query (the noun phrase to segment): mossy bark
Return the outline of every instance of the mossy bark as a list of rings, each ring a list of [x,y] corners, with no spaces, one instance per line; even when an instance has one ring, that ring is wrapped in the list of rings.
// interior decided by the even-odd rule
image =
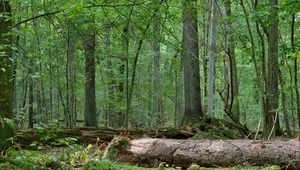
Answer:
[[[12,119],[13,117],[12,109],[13,105],[12,106],[13,100],[13,81],[11,81],[12,77],[12,72],[13,68],[12,61],[12,53],[11,51],[12,37],[10,33],[11,19],[10,21],[11,13],[11,9],[8,0],[5,0],[0,3],[0,12],[2,16],[0,19],[0,55],[1,53],[0,60],[0,116],[0,150],[2,150],[8,146],[10,142],[5,139],[9,138],[13,136],[13,131],[12,127],[7,124],[4,118]]]

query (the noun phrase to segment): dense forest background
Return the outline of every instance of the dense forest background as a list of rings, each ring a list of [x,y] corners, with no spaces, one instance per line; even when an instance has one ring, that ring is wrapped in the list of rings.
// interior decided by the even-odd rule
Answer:
[[[180,124],[186,124],[186,120],[207,116],[228,120],[254,129],[260,124],[266,138],[271,134],[293,136],[300,125],[299,70],[298,72],[300,41],[300,0],[214,0],[208,1],[186,0],[111,0],[9,0],[0,0],[1,20],[0,69],[1,85],[12,83],[12,86],[1,86],[1,103],[9,98],[4,89],[12,89],[12,103],[1,104],[3,108],[11,108],[14,117],[5,116],[10,110],[2,109],[1,116],[7,118],[13,118],[18,127],[24,128],[44,125],[50,122],[56,122],[66,127],[91,126],[107,126],[117,128],[152,128],[176,126]],[[10,69],[13,73],[10,78]]]

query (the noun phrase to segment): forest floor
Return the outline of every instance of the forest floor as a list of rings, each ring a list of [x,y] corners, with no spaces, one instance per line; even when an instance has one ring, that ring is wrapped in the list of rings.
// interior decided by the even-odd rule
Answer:
[[[100,149],[96,144],[80,145],[70,141],[62,141],[68,146],[61,147],[49,146],[45,146],[40,143],[33,143],[31,146],[35,148],[34,150],[28,149],[22,149],[16,144],[8,149],[5,156],[0,157],[0,170],[25,170],[48,169],[53,169],[70,170],[74,169],[83,170],[95,170],[93,169],[102,170],[180,170],[180,167],[171,167],[167,164],[163,162],[157,167],[148,168],[142,167],[138,167],[138,165],[122,164],[113,162],[107,159],[102,159],[101,157],[104,151]],[[251,166],[220,167],[216,168],[210,168],[200,167],[196,164],[192,164],[188,170],[232,170],[240,170],[247,169],[256,170],[260,169],[267,170],[273,170],[280,169],[280,167],[275,165],[267,165],[263,167]],[[38,147],[36,148],[36,144]]]
[[[56,126],[51,126],[47,127],[38,127],[28,133],[15,131],[19,133],[12,141],[13,145],[0,155],[0,170],[22,170],[53,169],[70,170],[74,169],[85,170],[95,169],[100,170],[141,170],[145,169],[154,170],[177,170],[182,169],[179,167],[172,167],[172,166],[162,162],[157,167],[147,168],[129,165],[116,163],[107,159],[103,159],[102,157],[106,149],[97,143],[80,140],[80,136],[72,133],[63,137],[58,134],[61,132],[66,132],[66,130]],[[171,129],[172,133],[165,133],[171,130],[165,130],[158,131],[164,135],[160,138],[170,137],[166,134],[175,134],[175,136],[185,136],[190,139],[204,139],[208,140],[217,139],[223,140],[230,139],[241,139],[241,135],[237,135],[245,133],[243,127],[219,121],[213,121],[213,123],[201,123],[195,128],[186,128]],[[255,170],[259,169],[270,170],[280,169],[280,167],[276,165],[266,165],[262,167],[250,166],[221,167],[213,168],[198,167],[198,165],[192,164],[188,170],[209,169],[209,170],[216,169],[232,170],[249,169]],[[96,131],[91,129],[77,129],[73,130],[82,135],[81,138],[87,139],[87,137],[102,134],[110,135],[109,139],[111,140],[115,134],[120,132],[113,129],[105,129],[97,128]],[[136,131],[131,131],[131,134],[137,136],[141,134]],[[26,147],[24,149],[24,143],[26,143]],[[152,138],[153,136],[149,135],[148,137]],[[93,141],[98,140],[96,137]],[[104,136],[100,138],[103,140]]]
[[[6,157],[0,157],[0,161],[6,163],[0,163],[0,170],[29,170],[44,169],[79,170],[143,170],[180,170],[180,167],[169,167],[169,165],[164,163],[160,163],[158,167],[149,168],[134,166],[127,163],[123,164],[113,162],[106,159],[103,159],[99,156],[100,152],[93,145],[89,145],[85,147],[78,145],[73,144],[68,147],[42,147],[38,150],[19,149],[15,147],[10,148],[7,153],[9,155]],[[273,170],[280,169],[280,167],[275,165],[267,165],[263,167],[253,166],[242,166],[228,167],[210,168],[200,167],[196,164],[192,164],[188,170],[249,170],[247,169],[256,170]]]

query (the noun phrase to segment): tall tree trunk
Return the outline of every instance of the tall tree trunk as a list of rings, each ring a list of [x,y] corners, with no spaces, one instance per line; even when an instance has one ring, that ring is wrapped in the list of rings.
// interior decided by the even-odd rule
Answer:
[[[227,64],[228,66],[227,74],[228,74],[229,81],[228,86],[229,84],[229,98],[228,96],[229,101],[227,102],[227,106],[225,106],[228,113],[233,115],[231,116],[235,118],[233,119],[239,122],[240,120],[240,114],[239,109],[240,109],[238,97],[238,86],[237,69],[235,55],[234,39],[233,34],[233,29],[231,21],[227,21],[226,24],[226,31],[225,35],[226,39],[226,52],[228,56]],[[225,16],[230,18],[231,14],[231,1],[229,0],[225,0],[224,2],[225,12]]]
[[[298,127],[300,130],[300,98],[298,86],[298,73],[297,58],[299,57],[295,57],[294,60],[294,84],[296,96],[296,104],[298,119]],[[291,41],[292,53],[295,53],[296,51],[294,38],[295,34],[294,36],[295,28],[295,13],[292,14],[291,32]]]
[[[177,120],[175,120],[176,122],[174,124],[175,126],[180,125],[184,117],[184,104],[183,106],[184,100],[184,92],[183,94],[184,89],[183,82],[184,84],[182,69],[182,64],[180,64],[180,69],[179,71],[175,71],[175,77],[176,89],[175,94],[176,98],[175,103],[175,117],[177,117]]]
[[[279,118],[278,120],[279,115],[276,112],[279,106],[278,103],[279,96],[278,81],[278,74],[279,70],[278,65],[278,28],[277,9],[278,1],[276,0],[269,0],[269,4],[271,8],[269,17],[268,36],[268,68],[267,91],[267,104],[268,112],[264,114],[264,124],[263,135],[265,139],[269,138],[269,136],[281,135],[281,132],[279,124]],[[275,131],[272,131],[273,126],[275,126]]]
[[[18,108],[17,87],[16,72],[17,67],[17,63],[15,60],[13,70],[13,114],[14,122],[17,126],[19,123],[22,119],[22,118],[18,116]],[[18,42],[17,43],[18,45]]]
[[[75,127],[76,125],[76,111],[75,106],[76,102],[75,87],[75,72],[74,67],[75,63],[74,62],[75,48],[75,44],[74,35],[70,29],[67,34],[67,57],[66,74],[67,84],[66,82],[67,90],[66,106],[65,116],[65,123],[66,127]]]
[[[290,137],[292,136],[290,128],[289,118],[286,105],[286,92],[284,91],[285,85],[285,80],[283,78],[282,73],[279,69],[279,80],[281,88],[281,102],[283,113],[284,120],[286,127],[287,136]]]
[[[211,7],[212,5],[211,22],[211,32],[210,51],[210,56],[209,77],[209,81],[208,100],[208,114],[213,117],[214,115],[214,101],[215,83],[215,37],[217,20],[216,15],[216,9],[217,7],[216,0],[212,0]]]
[[[86,35],[86,39],[84,40],[85,60],[86,64],[85,69],[85,97],[85,115],[84,113],[85,126],[94,126],[94,127],[98,126],[98,120],[96,110],[95,88],[95,56],[96,38],[95,34],[91,33],[90,35]]]
[[[42,93],[43,83],[41,77],[40,77],[36,79],[38,80],[33,81],[33,86],[35,87],[36,97],[36,103],[37,107],[35,111],[35,120],[40,123],[41,121],[42,123],[42,118],[44,115],[42,114],[43,102],[42,104],[43,98]],[[33,29],[35,37],[36,43],[34,47],[35,50],[37,51],[35,55],[33,60],[35,60],[37,64],[32,65],[30,66],[35,67],[36,71],[40,74],[38,75],[42,75],[42,71],[41,52],[41,46],[40,39],[38,31],[39,31],[39,25],[35,19],[33,19]],[[33,17],[38,14],[37,13],[35,7],[34,1],[32,0],[31,1],[31,7],[32,17]]]
[[[13,64],[10,58],[12,58],[11,43],[12,45],[12,36],[10,33],[10,28],[12,24],[11,17],[11,8],[8,0],[2,0],[0,3],[0,14],[2,15],[0,18],[0,46],[3,48],[0,48],[1,57],[0,58],[0,113],[0,117],[1,121],[0,126],[0,150],[2,150],[10,144],[10,141],[5,140],[13,136],[13,127],[9,126],[4,119],[5,118],[9,119],[13,119],[13,111],[12,113],[13,107],[12,105],[13,101],[13,82],[11,81],[12,77],[13,69]]]
[[[202,44],[203,50],[203,88],[204,86],[203,93],[203,97],[206,98],[208,97],[208,65],[209,61],[208,57],[209,45],[209,38],[210,28],[211,22],[210,24],[211,14],[211,10],[207,10],[204,12],[203,19],[203,29],[202,34],[203,40]],[[204,9],[209,9],[211,5],[210,4],[211,1],[206,1],[204,5]],[[207,101],[204,105],[206,105]],[[204,112],[206,112],[205,110]]]
[[[151,123],[152,121],[152,127],[156,128],[158,124],[158,118],[161,113],[160,110],[160,104],[159,100],[160,96],[160,87],[159,85],[160,77],[160,35],[161,37],[160,30],[160,14],[158,14],[154,22],[153,30],[155,37],[155,41],[152,43],[153,47],[154,56],[153,69],[153,90],[152,88],[153,93],[152,98],[153,96],[152,102],[153,100],[152,107],[152,114],[151,119],[152,117]],[[159,4],[159,0],[157,0],[157,2],[155,3]]]
[[[184,124],[189,125],[199,120],[198,119],[203,117],[201,102],[200,89],[200,83],[199,60],[198,37],[197,12],[197,0],[185,0],[183,3],[184,10],[183,11],[183,34],[182,38],[183,44],[182,58],[183,62],[184,84],[185,105],[184,118]]]
[[[108,125],[111,127],[116,127],[118,123],[119,122],[117,113],[115,112],[114,103],[115,94],[114,93],[114,88],[116,85],[116,81],[114,78],[113,74],[113,70],[110,53],[110,29],[111,29],[109,24],[105,24],[104,26],[105,34],[105,47],[104,51],[106,56],[106,63],[108,71],[107,75],[109,80],[107,86],[107,93],[108,101],[107,108],[108,108],[105,114],[108,115]]]
[[[33,68],[31,67],[29,67],[28,70],[29,77],[28,84],[29,84],[28,87],[28,98],[29,96],[28,103],[28,128],[33,128],[34,124],[34,111],[33,107],[34,103],[34,99],[33,84],[33,80],[32,76],[33,72]],[[29,65],[32,66],[33,66],[33,60],[34,59],[30,58]]]

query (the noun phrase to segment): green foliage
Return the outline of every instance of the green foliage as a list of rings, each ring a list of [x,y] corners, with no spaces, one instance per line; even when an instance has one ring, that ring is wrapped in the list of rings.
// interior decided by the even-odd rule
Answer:
[[[85,73],[84,46],[87,34],[94,33],[97,38],[95,57],[96,63],[96,83],[97,109],[100,125],[120,127],[124,126],[126,118],[127,94],[131,87],[130,82],[132,77],[134,58],[137,54],[139,41],[143,41],[137,63],[136,74],[130,111],[128,119],[131,127],[152,128],[153,123],[152,106],[158,103],[153,103],[153,92],[158,89],[153,89],[153,42],[158,42],[160,46],[160,82],[159,86],[160,104],[160,112],[155,116],[159,118],[158,127],[177,125],[177,119],[180,115],[180,104],[184,103],[182,99],[182,69],[180,53],[182,49],[182,1],[178,0],[166,1],[158,5],[156,1],[140,1],[134,6],[132,1],[110,1],[103,5],[104,1],[91,1],[58,0],[38,2],[26,0],[20,4],[18,0],[10,0],[14,23],[29,19],[28,21],[14,26],[11,30],[16,46],[9,47],[14,51],[13,56],[8,59],[16,63],[15,68],[17,115],[25,118],[16,126],[25,127],[28,120],[27,114],[29,106],[33,106],[35,127],[41,135],[40,142],[33,143],[33,147],[41,146],[42,141],[55,140],[56,134],[45,130],[40,125],[48,121],[61,118],[65,120],[68,115],[69,99],[71,93],[76,96],[73,116],[80,120],[84,120],[85,98]],[[267,37],[264,32],[268,25],[269,9],[268,1],[258,1],[256,8],[246,5],[246,13],[238,1],[231,1],[231,16],[220,16],[224,12],[219,12],[217,29],[216,60],[216,102],[214,111],[217,118],[224,118],[224,102],[220,97],[219,92],[224,95],[228,81],[225,80],[226,60],[227,52],[225,46],[228,31],[225,25],[228,21],[232,23],[239,88],[239,96],[234,99],[240,106],[241,122],[251,129],[255,128],[260,120],[264,94],[260,91],[258,82],[263,82],[265,78],[256,76],[254,64],[257,64],[259,75],[262,75],[263,62],[268,63],[262,54],[267,54],[267,48],[263,52],[262,39],[267,46]],[[295,49],[293,53],[291,45],[291,21],[293,13],[297,14],[300,10],[299,1],[280,0],[278,5],[279,15],[279,30],[281,34],[279,44],[279,64],[285,83],[284,87],[280,87],[287,95],[287,107],[288,118],[296,117],[295,95],[293,93],[297,87],[294,86],[293,69],[294,60],[299,57],[299,22],[295,22]],[[201,1],[198,5],[199,16],[202,20],[199,24],[200,52],[201,94],[204,94],[205,80],[204,74],[206,66],[205,61],[208,57],[209,51],[208,30],[209,20],[209,7],[207,1]],[[70,55],[71,44],[74,49],[74,64],[72,68],[74,75],[75,82],[70,85],[67,77],[68,71],[68,55]],[[255,60],[251,56],[250,36],[247,29],[246,18],[249,20],[254,41]],[[34,88],[33,103],[28,103],[28,86],[31,82]],[[72,139],[64,139],[57,141],[53,141],[53,145],[72,145]],[[209,132],[202,137],[216,138],[213,127],[205,127]],[[224,137],[235,138],[231,130],[224,129]],[[153,31],[154,21],[158,21],[161,28],[158,32]],[[202,99],[203,109],[207,104],[207,98],[203,95]],[[151,17],[158,7],[160,16]],[[7,71],[7,68],[0,67],[0,71]],[[104,25],[110,25],[109,32]],[[297,121],[290,123],[297,127]],[[5,45],[0,44],[0,49],[4,49]],[[259,36],[259,30],[262,35],[263,39]],[[109,45],[106,41],[109,35]],[[127,47],[124,39],[128,40]],[[121,66],[125,67],[122,73]],[[145,27],[150,23],[149,29]]]
[[[208,119],[204,119],[199,123],[194,125],[194,128],[201,130],[196,134],[191,138],[197,140],[200,139],[239,139],[238,125],[229,121],[224,120],[220,119],[212,118],[206,118]]]
[[[91,161],[84,166],[83,169],[84,170],[91,170],[95,169],[102,170],[122,170],[139,170],[144,169],[136,166],[133,166],[125,164],[117,164],[105,159],[102,160],[98,161]]]

